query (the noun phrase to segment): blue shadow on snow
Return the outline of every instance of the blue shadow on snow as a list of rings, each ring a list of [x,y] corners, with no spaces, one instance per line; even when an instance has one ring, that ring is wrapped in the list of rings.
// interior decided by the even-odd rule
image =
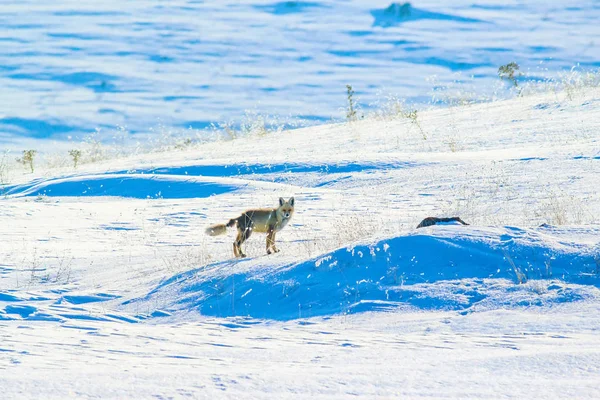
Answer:
[[[380,9],[372,10],[371,13],[374,18],[373,26],[386,27],[392,27],[408,21],[414,21],[427,19],[431,20],[452,21],[468,23],[475,23],[483,21],[471,18],[456,16],[448,14],[433,12],[423,10],[413,7],[410,3],[406,2],[407,3],[393,3],[384,9]]]
[[[13,117],[6,117],[4,118],[0,118],[0,129],[6,130],[6,131],[34,138],[44,138],[52,135],[68,133],[75,130],[77,128],[69,126],[36,119],[28,119]]]
[[[301,173],[319,173],[330,174],[360,172],[372,170],[378,170],[395,169],[409,167],[416,165],[416,163],[408,162],[380,163],[360,162],[352,162],[348,163],[328,164],[309,164],[293,163],[271,164],[241,164],[219,165],[201,165],[135,170],[147,174],[159,174],[214,177],[227,177],[247,175],[262,174]]]
[[[177,199],[182,198],[203,198],[236,190],[237,186],[221,184],[213,182],[204,182],[191,179],[165,179],[156,175],[142,175],[133,174],[129,175],[111,175],[76,177],[47,180],[37,180],[24,185],[13,186],[5,188],[4,195],[29,196],[43,195],[53,197],[78,196],[111,196],[142,199],[151,198]]]
[[[285,1],[267,5],[258,5],[254,8],[276,15],[285,15],[290,14],[301,13],[307,10],[315,8],[322,8],[326,6],[316,2],[294,1]]]

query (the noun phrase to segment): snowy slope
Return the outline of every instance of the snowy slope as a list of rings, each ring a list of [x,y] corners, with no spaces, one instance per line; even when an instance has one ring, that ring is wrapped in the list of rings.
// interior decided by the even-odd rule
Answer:
[[[3,0],[0,16],[0,84],[6,94],[0,97],[0,144],[18,150],[16,142],[44,138],[81,140],[98,128],[105,139],[124,131],[139,133],[203,128],[211,123],[243,120],[245,113],[272,115],[276,123],[321,122],[342,117],[346,83],[354,86],[362,108],[371,108],[392,93],[412,103],[467,101],[505,94],[497,78],[497,67],[516,60],[527,75],[523,80],[558,79],[575,67],[577,72],[600,68],[594,38],[600,36],[600,9],[596,0],[558,2],[505,0],[452,0],[418,0],[404,13],[391,0],[355,0],[283,1],[274,0],[212,1],[176,0],[168,2],[154,0],[85,2],[66,0],[50,3],[33,0]]]
[[[600,294],[596,288],[600,283],[594,250],[588,243],[600,234],[600,230],[590,230],[582,242],[568,243],[565,239],[573,234],[572,230],[558,230],[558,236],[551,230],[524,230],[516,228],[486,229],[458,227],[454,229],[427,228],[425,232],[404,235],[368,244],[346,247],[305,261],[264,268],[260,260],[234,263],[222,262],[183,272],[163,282],[145,298],[126,302],[139,308],[141,303],[164,304],[165,309],[182,311],[195,310],[204,315],[226,317],[239,315],[278,320],[389,309],[402,306],[424,310],[478,310],[559,303],[595,298]],[[534,279],[543,281],[519,285],[514,284]]]
[[[43,397],[147,398],[152,397],[247,398],[444,397],[594,398],[599,388],[600,231],[598,177],[600,173],[600,91],[587,89],[571,93],[551,93],[500,102],[419,112],[418,123],[396,116],[216,141],[181,150],[132,156],[71,167],[38,166],[33,174],[13,166],[6,171],[0,215],[0,365],[6,371],[0,378],[4,398]],[[247,207],[274,207],[279,197],[296,196],[296,212],[289,226],[277,235],[279,254],[264,256],[265,235],[254,234],[247,243],[247,260],[232,259],[233,232],[221,237],[204,236],[204,227],[236,216]],[[458,215],[471,224],[414,229],[421,219],[431,215]]]

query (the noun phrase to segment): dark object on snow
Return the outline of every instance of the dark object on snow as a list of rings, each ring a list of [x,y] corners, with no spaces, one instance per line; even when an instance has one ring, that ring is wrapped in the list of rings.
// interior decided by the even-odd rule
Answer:
[[[554,226],[547,223],[542,223],[542,224],[538,226],[541,228],[554,228]]]
[[[435,225],[441,222],[458,222],[464,225],[470,225],[466,223],[459,217],[444,217],[440,218],[436,217],[428,217],[424,219],[423,219],[419,225],[416,228],[428,227],[429,226]]]

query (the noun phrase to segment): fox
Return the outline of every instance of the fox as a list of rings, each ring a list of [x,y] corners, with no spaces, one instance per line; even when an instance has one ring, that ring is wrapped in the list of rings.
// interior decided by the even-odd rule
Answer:
[[[226,224],[216,224],[207,228],[205,232],[210,236],[214,236],[226,234],[228,227],[237,226],[237,235],[233,245],[234,258],[243,258],[247,256],[243,251],[241,246],[251,235],[253,231],[267,234],[266,243],[266,250],[267,254],[276,253],[280,251],[275,245],[275,241],[276,233],[283,229],[289,222],[294,212],[295,200],[293,196],[286,201],[283,197],[279,197],[279,207],[268,209],[250,209],[243,212],[239,217],[230,219]]]

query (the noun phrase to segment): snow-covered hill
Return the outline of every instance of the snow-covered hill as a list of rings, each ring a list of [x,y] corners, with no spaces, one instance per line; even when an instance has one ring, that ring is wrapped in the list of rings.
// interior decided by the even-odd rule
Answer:
[[[234,140],[219,140],[178,150],[130,156],[67,167],[38,166],[32,174],[12,164],[4,170],[0,216],[0,364],[5,371],[0,378],[4,397],[89,397],[300,398],[388,397],[522,398],[595,397],[599,388],[600,270],[600,92],[592,87],[570,93],[542,94],[507,101],[419,112],[416,120],[393,114],[354,122],[248,136]],[[296,197],[296,210],[291,224],[276,236],[280,254],[264,255],[265,235],[254,233],[247,243],[247,260],[232,259],[233,234],[210,238],[203,233],[208,225],[227,221],[249,207],[274,207],[279,197]],[[459,216],[470,224],[414,228],[426,216]]]

